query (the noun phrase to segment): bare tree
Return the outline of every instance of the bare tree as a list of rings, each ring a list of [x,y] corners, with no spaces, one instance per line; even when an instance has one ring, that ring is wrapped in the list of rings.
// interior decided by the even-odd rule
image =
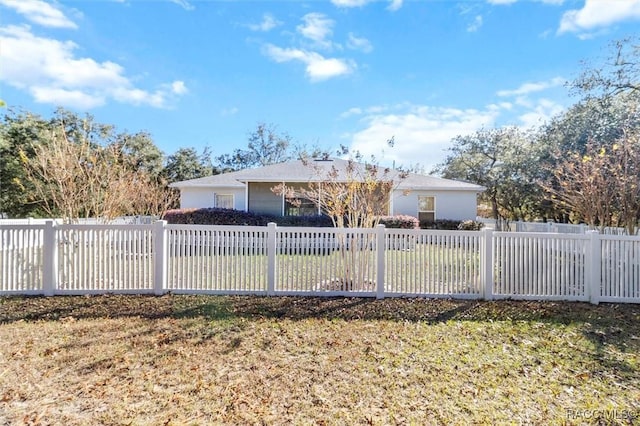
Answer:
[[[608,57],[597,64],[591,65],[585,63],[585,68],[579,76],[571,85],[573,89],[589,97],[604,98],[622,93],[640,93],[640,39],[636,37],[628,37],[615,41],[611,44]]]
[[[611,179],[615,180],[615,184],[617,188],[616,195],[617,212],[616,213],[618,225],[624,227],[629,235],[635,235],[638,229],[638,221],[640,218],[640,133],[625,129],[619,143],[613,145],[611,151],[607,157],[610,161],[609,168],[611,172]]]
[[[315,178],[304,187],[297,187],[281,184],[271,189],[276,193],[283,194],[290,203],[299,203],[303,200],[309,200],[324,214],[328,215],[336,228],[372,228],[378,225],[381,217],[389,213],[390,196],[399,183],[408,176],[406,172],[379,166],[373,162],[364,164],[355,160],[362,159],[356,153],[356,157],[345,161],[344,167],[337,167],[332,160],[315,161],[311,159],[302,160],[312,171]],[[350,290],[359,289],[373,290],[375,281],[369,276],[370,268],[375,262],[371,249],[375,241],[375,234],[361,231],[338,233],[336,248],[339,258],[339,266],[336,271],[339,275],[333,279],[328,288],[332,290]],[[325,167],[331,163],[331,167]]]
[[[67,222],[82,218],[93,217],[108,220],[120,215],[145,212],[157,214],[163,199],[158,197],[163,185],[145,171],[132,169],[128,164],[119,145],[100,146],[85,138],[78,138],[70,141],[63,127],[55,127],[48,133],[48,143],[33,145],[33,153],[30,157],[21,151],[20,157],[27,174],[27,178],[34,187],[32,201],[41,203],[44,210],[51,216],[61,215]]]
[[[604,146],[589,142],[584,154],[573,152],[559,160],[553,170],[551,179],[543,184],[551,198],[574,215],[573,220],[582,220],[593,227],[621,226],[625,228],[627,233],[633,235],[637,232],[640,215],[640,142],[638,132],[623,128],[623,136],[610,146]]]
[[[388,214],[390,195],[397,186],[406,176],[405,172],[392,169],[369,163],[360,163],[353,159],[346,160],[345,167],[338,167],[333,163],[330,168],[324,167],[327,161],[315,161],[311,159],[304,159],[305,165],[311,169],[315,178],[305,187],[282,184],[271,189],[276,193],[283,194],[288,201],[295,204],[304,199],[310,201],[324,214],[330,217],[335,227],[342,228],[373,228],[379,223],[380,217]]]
[[[605,158],[599,154],[595,145],[591,142],[587,147],[587,153],[583,154],[575,152],[567,153],[556,153],[557,163],[551,171],[551,176],[549,181],[542,183],[551,200],[568,211],[572,221],[583,221],[592,227],[599,226],[607,226],[610,222],[612,216],[615,188],[611,187]]]

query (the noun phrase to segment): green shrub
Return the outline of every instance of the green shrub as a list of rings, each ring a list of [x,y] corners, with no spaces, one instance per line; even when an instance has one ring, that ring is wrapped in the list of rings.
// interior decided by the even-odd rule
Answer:
[[[471,231],[477,231],[481,230],[484,226],[484,223],[472,220],[465,220],[467,221],[462,221],[458,226],[459,231],[460,230]]]
[[[264,226],[271,221],[269,217],[232,209],[210,208],[192,208],[190,209],[176,209],[165,212],[163,219],[172,224],[188,224],[211,225],[235,225]]]
[[[276,223],[280,226],[303,227],[333,227],[333,223],[330,217],[323,215],[311,215],[309,216],[294,216],[274,217],[272,221]]]
[[[420,227],[419,221],[416,217],[405,215],[398,215],[394,216],[384,216],[380,218],[380,224],[385,225],[386,228],[401,229],[417,229]]]
[[[485,224],[471,220],[462,221],[458,220],[439,219],[435,221],[424,221],[420,222],[420,229],[445,230],[480,230]]]
[[[266,226],[270,221],[282,226],[309,227],[333,227],[330,217],[317,215],[311,216],[287,216],[283,217],[270,215],[259,214],[232,209],[210,208],[193,208],[189,209],[176,209],[165,212],[163,219],[172,224],[216,225]]]

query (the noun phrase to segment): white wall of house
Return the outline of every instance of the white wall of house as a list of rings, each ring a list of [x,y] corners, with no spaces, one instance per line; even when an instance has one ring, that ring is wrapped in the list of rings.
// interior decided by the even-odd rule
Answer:
[[[234,208],[237,210],[245,210],[245,192],[244,188],[226,188],[222,187],[216,188],[207,188],[187,187],[180,190],[180,204],[181,208],[206,208],[215,207],[215,194],[228,195],[234,195]]]
[[[392,201],[392,209],[394,215],[408,215],[418,217],[418,196],[431,196],[435,197],[435,216],[436,220],[440,219],[457,220],[474,220],[477,215],[477,193],[474,191],[430,191],[414,190],[405,195],[399,190],[395,190]]]
[[[435,196],[435,219],[463,220],[474,220],[477,215],[477,193],[473,191],[432,191],[414,190],[405,195],[399,190],[395,190],[392,202],[392,215],[407,215],[418,217],[418,196]],[[206,188],[186,187],[181,190],[180,204],[182,208],[206,208],[215,206],[215,194],[232,194],[234,198],[234,209],[245,211],[245,198],[246,194],[244,188]]]

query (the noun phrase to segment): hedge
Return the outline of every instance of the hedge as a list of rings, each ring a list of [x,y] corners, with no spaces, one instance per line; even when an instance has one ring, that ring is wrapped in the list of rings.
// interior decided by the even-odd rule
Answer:
[[[229,225],[265,226],[271,221],[281,226],[302,227],[333,227],[333,223],[329,217],[325,215],[301,216],[279,216],[258,214],[232,209],[210,208],[192,208],[188,209],[177,209],[166,211],[162,218],[171,224]],[[379,223],[388,228],[411,229],[419,229],[419,220],[413,216],[401,215],[381,217]]]
[[[460,220],[454,220],[440,219],[435,221],[424,221],[420,222],[420,229],[445,230],[470,230],[474,231],[481,230],[485,224],[471,220],[462,221]]]
[[[177,209],[166,211],[162,218],[170,224],[188,224],[211,225],[234,225],[257,226],[265,226],[270,222],[276,223],[280,226],[315,227],[333,227],[330,217],[317,215],[311,216],[285,216],[285,217],[252,213],[233,209],[211,208],[192,208],[190,209]]]
[[[416,217],[405,215],[397,215],[395,216],[385,216],[381,217],[379,223],[385,225],[386,228],[403,229],[419,229],[419,221]]]

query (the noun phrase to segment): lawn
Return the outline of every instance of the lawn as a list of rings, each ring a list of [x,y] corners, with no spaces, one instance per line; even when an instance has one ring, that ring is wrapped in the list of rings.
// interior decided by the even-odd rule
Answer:
[[[640,305],[626,305],[538,302],[493,302],[411,299],[213,297],[168,295],[164,296],[121,296],[0,298],[0,424],[120,425],[247,424],[558,424],[639,424],[640,418]]]
[[[431,244],[411,244],[412,250],[386,250],[386,290],[391,293],[426,294],[476,294],[482,292],[479,288],[480,261],[477,250],[438,246]],[[336,250],[324,251],[318,254],[310,250],[285,248],[276,255],[276,290],[285,292],[318,291],[353,291],[376,292],[376,252],[371,250]],[[186,289],[251,291],[265,291],[267,286],[267,256],[253,253],[223,254],[210,255],[196,251],[191,255],[171,256],[169,262],[169,288],[173,290]]]

